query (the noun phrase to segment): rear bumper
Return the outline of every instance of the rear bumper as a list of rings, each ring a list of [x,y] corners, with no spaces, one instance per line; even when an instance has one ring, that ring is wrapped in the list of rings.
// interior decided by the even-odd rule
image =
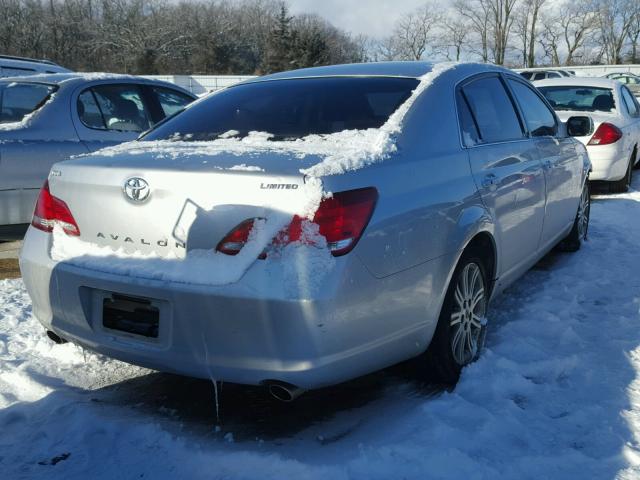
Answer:
[[[611,181],[616,181],[622,179],[626,173],[630,155],[623,151],[622,142],[617,142],[613,144],[598,146],[588,146],[587,149],[592,165],[592,171],[590,174],[590,180]]]
[[[354,255],[342,257],[345,261],[337,265],[318,295],[305,298],[288,298],[281,283],[265,274],[258,261],[237,284],[218,287],[161,282],[111,274],[54,262],[48,257],[50,235],[31,228],[26,236],[20,262],[26,287],[33,300],[35,315],[46,328],[71,341],[99,353],[131,363],[163,371],[246,384],[259,384],[267,380],[279,380],[306,388],[313,388],[341,382],[385,367],[419,354],[426,349],[435,328],[452,258],[443,257],[384,279],[375,279]],[[112,292],[154,299],[160,306],[160,334],[157,341],[146,341],[106,329],[102,325],[101,299]]]

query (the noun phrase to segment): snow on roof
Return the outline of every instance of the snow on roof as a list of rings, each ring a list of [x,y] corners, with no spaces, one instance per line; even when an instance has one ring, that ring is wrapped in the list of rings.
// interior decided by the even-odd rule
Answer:
[[[98,72],[72,72],[70,73],[47,73],[24,76],[25,77],[8,77],[0,79],[2,81],[13,81],[42,83],[61,84],[66,82],[79,81],[83,80],[87,81],[98,80],[124,79],[133,80],[145,80],[141,77],[132,75]]]
[[[419,84],[408,99],[394,112],[383,126],[377,129],[349,130],[323,135],[311,135],[292,141],[272,140],[273,135],[266,132],[252,132],[244,138],[238,138],[228,135],[209,141],[136,141],[107,148],[96,152],[94,156],[132,155],[150,153],[177,158],[192,155],[202,155],[213,156],[223,154],[245,155],[251,153],[287,153],[296,158],[304,158],[311,155],[321,157],[321,162],[300,169],[300,173],[314,177],[339,174],[382,161],[396,151],[396,141],[407,113],[416,100],[432,83],[442,73],[459,64],[447,62],[430,66],[428,72],[419,78]],[[431,65],[417,62],[420,65]]]

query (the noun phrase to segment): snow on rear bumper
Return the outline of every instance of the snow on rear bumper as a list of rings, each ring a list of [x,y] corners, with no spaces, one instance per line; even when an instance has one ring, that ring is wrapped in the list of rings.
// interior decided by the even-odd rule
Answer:
[[[233,285],[210,287],[145,280],[99,272],[65,264],[56,264],[46,255],[49,235],[30,228],[25,241],[21,261],[26,286],[34,302],[34,313],[45,327],[74,342],[94,351],[131,363],[163,371],[246,384],[258,384],[266,380],[278,380],[309,388],[337,383],[384,367],[418,354],[426,348],[435,327],[444,285],[439,279],[445,278],[449,259],[442,258],[386,279],[375,279],[353,255],[331,274],[334,288],[328,288],[315,298],[286,298],[281,285],[260,283],[258,275]],[[102,328],[100,300],[106,291],[153,299],[164,305],[160,320],[168,323],[158,342],[145,342]],[[415,287],[424,284],[435,291],[425,299],[425,290]]]

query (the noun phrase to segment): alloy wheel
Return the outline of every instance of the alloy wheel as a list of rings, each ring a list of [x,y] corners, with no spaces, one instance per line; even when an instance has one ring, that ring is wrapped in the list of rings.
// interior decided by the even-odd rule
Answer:
[[[469,263],[464,267],[457,280],[452,311],[450,319],[450,336],[451,350],[456,363],[461,366],[472,362],[476,357],[482,344],[483,330],[486,323],[486,292],[483,275],[480,266],[475,263]]]
[[[582,192],[577,217],[577,222],[578,236],[581,241],[586,239],[588,229],[590,212],[590,197],[589,186],[586,182]]]

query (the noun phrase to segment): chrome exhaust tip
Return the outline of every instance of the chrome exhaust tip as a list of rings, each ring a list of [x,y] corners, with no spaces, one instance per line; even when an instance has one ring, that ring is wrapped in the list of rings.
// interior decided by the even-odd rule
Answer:
[[[292,402],[305,392],[305,390],[294,385],[289,384],[285,382],[270,381],[272,382],[266,382],[266,385],[271,396],[275,398],[280,401],[287,403]]]

